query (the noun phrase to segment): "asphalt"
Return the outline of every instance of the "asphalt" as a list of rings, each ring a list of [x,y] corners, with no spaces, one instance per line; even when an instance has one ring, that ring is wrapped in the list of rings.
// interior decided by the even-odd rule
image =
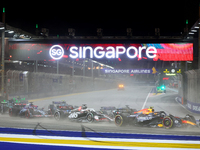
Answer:
[[[125,105],[129,105],[129,107],[134,108],[138,110],[152,106],[154,107],[155,111],[165,111],[166,113],[175,115],[183,118],[186,114],[190,114],[194,115],[196,119],[200,119],[200,115],[191,113],[176,102],[175,98],[177,94],[176,90],[169,90],[165,93],[160,94],[156,95],[152,93],[150,95],[149,93],[153,87],[151,86],[131,86],[127,87],[126,86],[124,91],[119,91],[116,89],[98,91],[94,91],[82,93],[77,93],[61,96],[52,97],[32,100],[34,104],[39,106],[41,108],[47,109],[48,105],[52,103],[52,101],[60,101],[65,100],[69,104],[79,106],[83,104],[87,104],[87,106],[96,110],[99,110],[101,106],[107,106],[124,107]],[[70,122],[67,120],[57,121],[53,118],[36,118],[28,119],[16,117],[9,117],[7,113],[3,115],[0,115],[0,127],[28,128],[34,129],[37,124],[40,123],[42,127],[51,130],[60,130],[81,131],[81,124],[87,127],[86,131],[93,130],[97,132],[107,132],[124,133],[128,133],[159,134],[184,135],[200,135],[200,128],[178,128],[172,129],[156,128],[138,127],[130,126],[120,127],[116,127],[114,123],[106,123],[108,122],[100,123],[80,123]],[[38,128],[41,129],[41,127]]]

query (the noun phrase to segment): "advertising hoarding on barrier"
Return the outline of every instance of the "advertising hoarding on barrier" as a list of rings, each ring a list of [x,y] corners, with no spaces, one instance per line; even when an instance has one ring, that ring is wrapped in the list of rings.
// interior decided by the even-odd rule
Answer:
[[[191,101],[187,100],[187,101],[187,105],[186,103],[187,110],[188,108],[191,112],[198,113],[200,114],[200,103],[189,102]]]
[[[126,58],[134,60],[134,59],[139,60],[144,59],[156,61],[160,60],[165,61],[193,61],[193,43],[166,43],[134,44],[77,44],[79,45],[73,44],[49,44],[27,43],[9,43],[9,54],[12,60],[47,60],[45,61],[57,60],[65,58],[80,59],[84,58],[99,59],[115,59]]]
[[[196,113],[200,114],[200,103],[197,103],[191,102],[188,100],[187,99],[187,104],[185,106],[188,110],[194,113]],[[175,100],[181,104],[182,104],[182,97],[178,96],[178,98],[177,96]]]
[[[155,68],[154,67],[151,69],[103,69],[105,74],[156,74],[157,72]]]

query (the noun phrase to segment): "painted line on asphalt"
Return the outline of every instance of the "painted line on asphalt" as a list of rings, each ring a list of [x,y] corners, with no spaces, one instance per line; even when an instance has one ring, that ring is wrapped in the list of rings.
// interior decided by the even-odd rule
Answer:
[[[142,107],[143,110],[145,106],[149,97],[149,95],[152,93],[149,92],[148,94]]]
[[[142,147],[161,148],[200,148],[200,142],[198,141],[186,141],[158,140],[148,140],[140,139],[142,140],[136,139],[137,140],[128,139],[124,139],[122,142],[121,139],[115,139],[95,138],[90,139],[82,138],[71,138],[71,139],[64,137],[59,138],[58,136],[57,138],[55,137],[51,138],[51,137],[44,138],[35,136],[26,136],[25,138],[21,137],[12,137],[13,135],[10,137],[1,136],[0,141],[3,142],[23,143],[30,144],[40,144],[55,145],[53,144],[59,145],[63,145],[67,146],[71,145],[76,146],[96,146],[100,147],[105,146],[113,146],[113,148],[118,147],[118,148],[131,147]]]
[[[87,92],[75,93],[64,95],[55,96],[42,98],[36,99],[28,100],[28,102],[33,102],[45,100],[50,99],[59,98],[63,97],[72,96],[84,94],[96,92],[100,92],[104,91],[115,90],[113,89],[107,89],[109,90],[105,90],[93,91]]]

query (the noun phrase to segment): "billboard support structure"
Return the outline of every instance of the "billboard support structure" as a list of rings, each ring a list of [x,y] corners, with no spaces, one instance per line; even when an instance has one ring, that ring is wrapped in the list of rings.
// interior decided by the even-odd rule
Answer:
[[[93,78],[93,61],[91,61],[92,65],[91,63],[91,68],[92,80]]]
[[[35,72],[38,72],[38,60],[35,60]]]
[[[198,49],[199,53],[198,60],[198,69],[200,69],[200,31],[198,31]],[[200,21],[198,25],[199,25],[199,29],[200,27]],[[199,13],[200,11],[200,6],[199,8]],[[200,16],[199,17],[200,19]]]
[[[2,78],[0,79],[2,79],[1,83],[2,81],[1,86],[1,93],[3,97],[4,95],[4,73],[5,65],[4,67],[5,61],[4,63],[5,56],[4,58],[5,50],[5,8],[3,8],[2,19],[2,20],[4,27],[2,30],[2,47],[1,51],[2,53],[2,65],[1,63],[2,68],[1,72],[2,74]]]
[[[85,60],[83,60],[83,78],[85,75]]]
[[[57,60],[57,74],[59,74],[59,60]]]
[[[74,75],[74,59],[72,62],[72,79]]]

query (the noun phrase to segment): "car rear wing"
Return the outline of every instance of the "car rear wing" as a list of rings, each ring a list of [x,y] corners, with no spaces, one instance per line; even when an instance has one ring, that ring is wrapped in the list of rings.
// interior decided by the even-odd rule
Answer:
[[[101,107],[100,111],[101,110],[116,110],[116,107],[108,106],[110,107]]]
[[[53,101],[52,104],[58,104],[67,103],[64,101],[59,101],[57,102]]]

